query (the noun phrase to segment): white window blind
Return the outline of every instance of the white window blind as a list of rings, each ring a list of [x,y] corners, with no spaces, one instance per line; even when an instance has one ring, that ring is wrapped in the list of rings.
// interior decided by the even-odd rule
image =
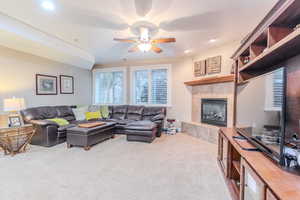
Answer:
[[[126,91],[125,84],[125,71],[123,70],[116,71],[107,69],[107,71],[103,70],[96,70],[94,73],[94,103],[97,104],[121,104],[125,103],[125,89]]]
[[[281,108],[283,103],[283,93],[284,89],[283,78],[283,70],[281,69],[277,71],[273,74],[273,107],[277,108]]]
[[[135,94],[136,94],[134,98],[135,98],[135,103],[139,104],[148,103],[149,99],[148,95],[149,91],[149,83],[148,74],[148,70],[138,70],[136,71],[135,72],[135,88],[134,86]]]
[[[170,68],[165,66],[161,67],[157,66],[153,67],[149,67],[145,66],[145,67],[132,68],[132,78],[133,82],[132,87],[132,98],[134,104],[141,104],[162,105],[166,105],[170,104],[170,91],[169,87],[170,77],[169,79]]]
[[[152,75],[151,74],[152,80],[152,104],[167,104],[168,90],[168,88],[167,69],[157,69],[151,71]]]

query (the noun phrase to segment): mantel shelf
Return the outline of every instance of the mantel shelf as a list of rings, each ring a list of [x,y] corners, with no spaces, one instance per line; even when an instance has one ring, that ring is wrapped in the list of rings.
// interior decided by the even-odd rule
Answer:
[[[192,86],[204,85],[220,83],[231,82],[235,81],[234,80],[234,75],[227,75],[223,76],[217,76],[205,78],[184,82],[185,85]]]

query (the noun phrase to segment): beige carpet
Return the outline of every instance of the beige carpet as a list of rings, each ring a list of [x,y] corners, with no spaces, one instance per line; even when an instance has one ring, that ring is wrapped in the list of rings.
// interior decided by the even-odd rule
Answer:
[[[151,144],[127,142],[125,137],[121,136],[97,145],[87,152],[80,148],[67,149],[65,143],[51,148],[45,148],[34,146],[25,154],[20,154],[14,157],[0,155],[0,200],[124,200],[229,200],[229,194],[226,188],[216,161],[217,146],[183,134],[178,134],[174,136],[163,136]]]

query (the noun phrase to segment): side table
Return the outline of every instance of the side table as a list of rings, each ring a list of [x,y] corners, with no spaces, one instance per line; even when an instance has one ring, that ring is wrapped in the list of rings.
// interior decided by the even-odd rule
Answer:
[[[30,142],[35,132],[33,126],[29,124],[30,125],[24,125],[20,127],[8,127],[0,128],[0,146],[4,151],[5,156],[6,155],[10,155],[9,154],[13,156],[18,153],[24,152],[25,151],[27,146]]]

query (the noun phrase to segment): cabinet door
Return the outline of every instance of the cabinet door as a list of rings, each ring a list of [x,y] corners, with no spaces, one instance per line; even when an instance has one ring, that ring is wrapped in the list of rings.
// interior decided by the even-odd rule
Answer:
[[[267,188],[266,196],[266,200],[278,200],[278,198],[268,189]]]
[[[242,164],[242,172],[241,191],[241,200],[265,200],[265,196],[266,186],[265,184],[252,169],[245,160],[242,159],[241,166]]]
[[[228,139],[221,133],[223,132],[219,132],[219,143],[218,148],[219,146],[218,151],[219,149],[218,154],[219,152],[218,158],[223,169],[223,171],[226,177],[228,173],[227,174],[228,168],[228,143],[229,145]]]

